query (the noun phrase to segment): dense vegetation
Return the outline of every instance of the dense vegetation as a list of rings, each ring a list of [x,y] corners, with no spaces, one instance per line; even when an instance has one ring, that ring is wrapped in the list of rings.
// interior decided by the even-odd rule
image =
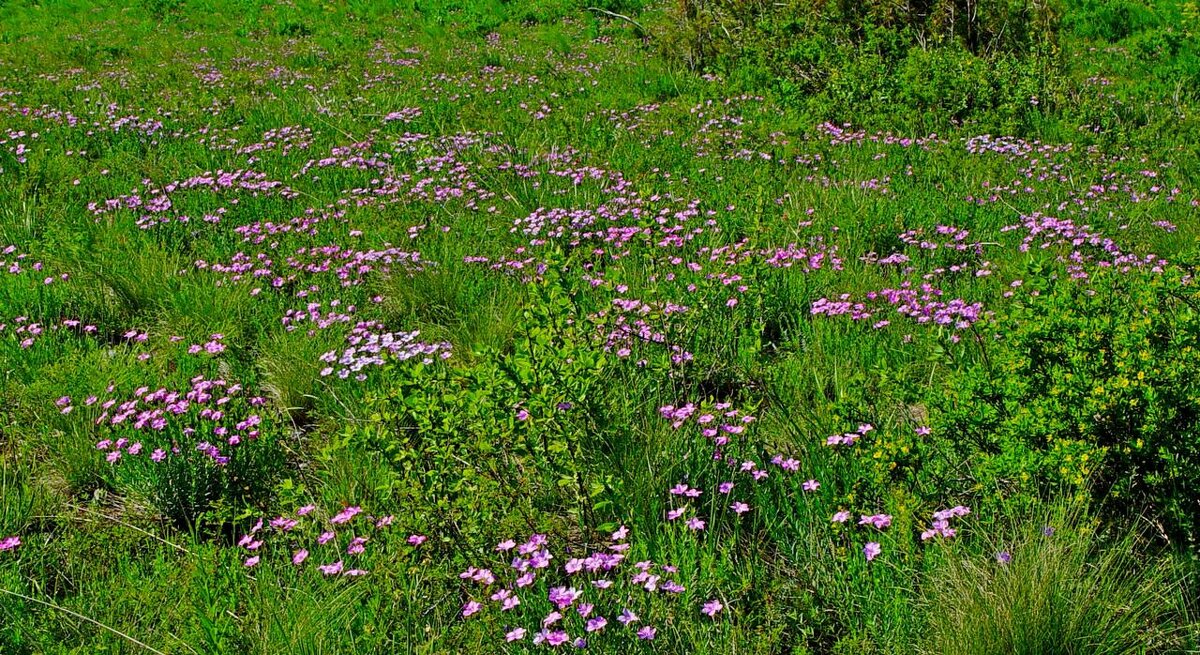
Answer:
[[[282,2],[157,0],[138,3],[0,1],[0,653],[518,653],[580,648],[606,653],[1168,653],[1198,649],[1200,499],[1200,293],[1195,278],[1200,200],[1194,109],[1200,100],[1200,26],[1196,4],[1171,1],[696,2]]]

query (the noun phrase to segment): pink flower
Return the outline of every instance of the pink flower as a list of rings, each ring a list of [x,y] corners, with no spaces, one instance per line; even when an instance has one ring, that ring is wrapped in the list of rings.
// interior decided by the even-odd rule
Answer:
[[[256,566],[260,560],[260,556],[254,556],[245,560],[244,567],[248,568]]]
[[[849,519],[851,515],[848,511],[839,511],[832,516],[831,521],[837,523],[844,523]]]
[[[539,569],[548,567],[550,562],[553,558],[552,554],[547,550],[543,549],[531,555],[530,560],[530,566],[536,569]]]
[[[461,614],[465,618],[477,613],[483,607],[480,603],[474,600],[469,600],[463,605]]]
[[[564,609],[574,603],[583,593],[572,587],[570,588],[561,586],[553,588],[549,591],[548,598],[550,602],[557,606],[560,610]]]
[[[654,640],[656,636],[656,629],[652,626],[645,626],[638,630],[637,635],[638,639],[649,641]]]
[[[304,549],[299,549],[294,555],[292,559],[292,563],[297,566],[303,563],[307,559],[308,555],[308,551]]]
[[[505,636],[506,642],[510,642],[522,640],[524,639],[527,633],[526,629],[518,627],[508,632]]]
[[[21,539],[17,536],[11,536],[0,540],[0,552],[8,550],[12,550],[21,545]]]
[[[864,515],[860,517],[859,525],[871,525],[878,529],[882,530],[885,529],[891,525],[892,519],[890,515],[883,514],[869,515]]]
[[[868,542],[863,549],[863,553],[867,561],[871,561],[881,553],[881,545],[876,542]]]
[[[800,462],[794,458],[790,458],[785,460],[781,459],[776,464],[785,471],[798,471],[800,466]]]
[[[820,484],[815,480],[810,479],[802,484],[802,489],[807,492],[815,491],[819,488]]]
[[[360,507],[354,506],[356,507],[348,507],[330,519],[330,523],[337,524],[344,523],[350,521],[353,517],[362,512]]]
[[[407,542],[414,547],[419,546],[427,540],[426,536],[417,534],[413,534],[408,537]]]
[[[705,603],[702,608],[702,613],[703,613],[710,617],[714,617],[718,613],[724,608],[723,604],[717,599],[712,599]]]
[[[335,575],[341,572],[344,567],[344,563],[340,560],[334,563],[325,565],[318,566],[320,572],[327,576]]]

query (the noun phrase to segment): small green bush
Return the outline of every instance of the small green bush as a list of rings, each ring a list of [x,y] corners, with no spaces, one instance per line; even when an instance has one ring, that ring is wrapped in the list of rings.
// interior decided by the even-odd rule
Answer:
[[[984,338],[982,358],[949,386],[951,392],[935,402],[938,433],[973,462],[982,483],[1000,494],[1026,489],[1035,479],[1045,486],[1065,484],[1082,490],[1091,485],[1105,510],[1135,512],[1145,507],[1161,524],[1164,536],[1194,543],[1200,532],[1200,366],[1200,292],[1189,273],[1123,273],[1107,269],[1084,281],[1062,280],[1044,293],[1017,304],[995,324],[995,340]]]
[[[606,414],[597,410],[610,365],[604,353],[591,349],[591,340],[599,333],[584,311],[576,305],[555,270],[548,270],[518,322],[514,344],[504,352],[483,346],[470,361],[428,364],[401,362],[388,368],[384,392],[367,395],[368,420],[348,428],[342,443],[383,453],[395,474],[398,493],[414,507],[427,507],[419,520],[425,524],[449,523],[460,533],[484,540],[501,533],[499,519],[507,515],[533,517],[535,509],[554,508],[592,526],[596,513],[610,504],[608,483],[597,472],[602,462],[595,449],[604,431],[591,418]]]

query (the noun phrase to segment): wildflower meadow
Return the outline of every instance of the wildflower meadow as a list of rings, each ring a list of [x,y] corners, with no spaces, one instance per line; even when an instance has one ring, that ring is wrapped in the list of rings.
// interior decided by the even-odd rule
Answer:
[[[1118,655],[1199,652],[1200,622],[1200,8],[1183,0],[932,0],[919,4],[722,0],[398,0],[0,0],[0,655],[444,653]]]

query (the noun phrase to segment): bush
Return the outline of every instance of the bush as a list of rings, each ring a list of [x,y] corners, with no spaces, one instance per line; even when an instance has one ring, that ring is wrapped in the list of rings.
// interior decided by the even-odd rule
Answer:
[[[71,415],[93,423],[91,459],[104,463],[104,481],[117,492],[130,493],[147,503],[158,515],[180,528],[194,528],[207,512],[217,512],[217,519],[232,519],[245,509],[266,507],[274,492],[274,484],[286,470],[283,418],[260,397],[247,397],[242,384],[195,376],[188,385],[174,390],[164,387],[152,392],[145,386],[130,394],[110,386],[102,399],[94,396]]]
[[[575,304],[554,270],[548,270],[522,314],[511,349],[481,348],[470,362],[446,365],[440,363],[400,362],[389,366],[383,392],[366,396],[370,419],[346,430],[344,444],[383,453],[395,474],[395,482],[403,499],[414,507],[426,507],[427,515],[416,518],[424,525],[450,524],[456,532],[482,541],[503,533],[501,517],[532,518],[536,510],[556,509],[582,524],[595,525],[594,514],[609,504],[607,479],[598,474],[604,429],[591,418],[608,414],[595,408],[602,398],[610,361],[590,343],[599,332],[583,310]]]
[[[1133,0],[1103,0],[1082,3],[1065,21],[1065,26],[1077,35],[1087,38],[1101,39],[1114,43],[1139,32],[1158,23],[1152,9],[1144,3]]]
[[[1004,495],[1037,483],[1047,487],[1063,484],[1082,490],[1090,485],[1107,511],[1135,512],[1145,507],[1159,523],[1163,537],[1195,543],[1200,530],[1200,294],[1189,273],[1121,273],[1110,269],[1096,274],[1085,282],[1060,280],[1048,292],[1017,304],[995,324],[996,340],[986,339],[982,358],[949,385],[950,394],[934,402],[938,433],[954,448],[975,462],[977,477],[984,486]]]
[[[722,70],[733,78],[761,78],[764,71],[788,101],[808,109],[814,119],[842,121],[852,118],[862,126],[883,125],[895,130],[896,115],[913,115],[916,121],[935,125],[908,125],[904,128],[938,128],[969,119],[979,119],[1000,106],[1007,117],[1027,111],[1032,96],[1044,97],[1058,78],[1057,37],[1060,13],[1051,1],[1027,5],[994,0],[972,4],[969,12],[956,1],[923,2],[917,7],[881,0],[866,2],[773,3],[738,0],[684,0],[675,8],[670,24],[659,30],[660,46],[667,56],[693,69]],[[1014,129],[1012,122],[988,127]],[[750,91],[762,92],[761,85],[750,85]]]

